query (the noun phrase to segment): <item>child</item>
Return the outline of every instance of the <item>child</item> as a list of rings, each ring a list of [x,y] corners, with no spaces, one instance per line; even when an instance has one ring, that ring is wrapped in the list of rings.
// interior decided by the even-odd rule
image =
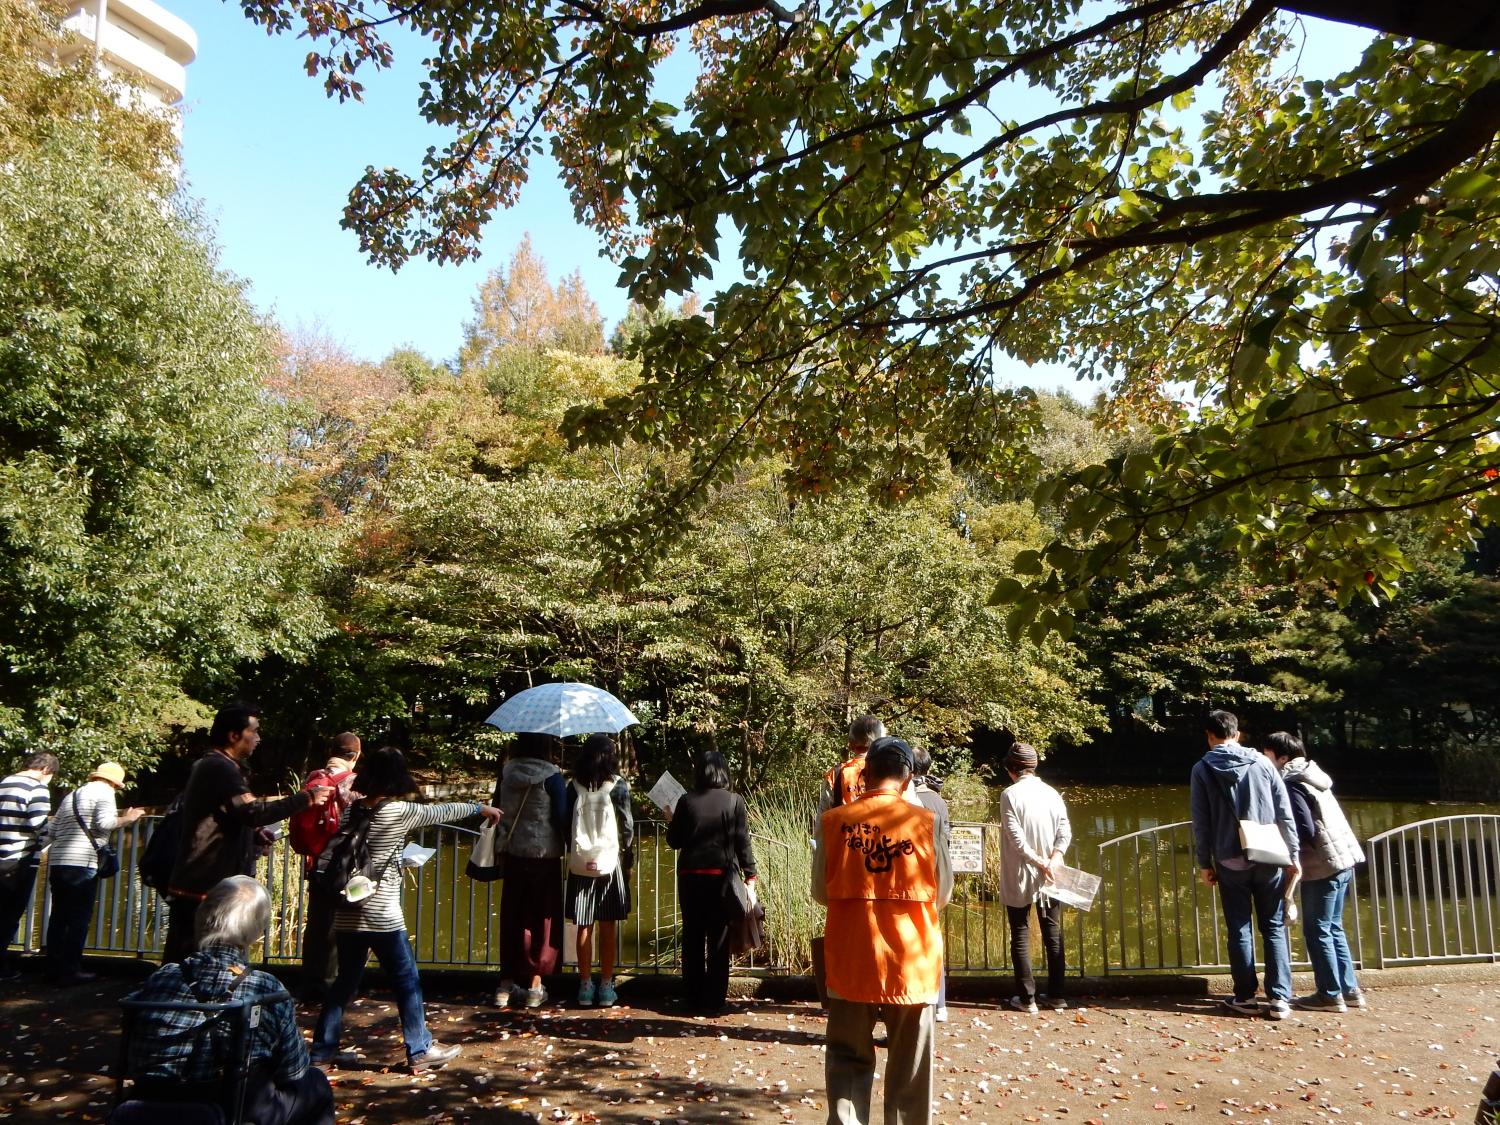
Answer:
[[[628,783],[617,775],[617,754],[614,740],[606,734],[592,734],[578,753],[568,794],[568,822],[571,826],[565,916],[577,925],[577,957],[581,982],[578,997],[579,1007],[611,1007],[618,1001],[614,981],[617,922],[628,917],[631,905],[628,879],[634,834]],[[592,972],[595,925],[599,930],[600,979],[596,990]]]

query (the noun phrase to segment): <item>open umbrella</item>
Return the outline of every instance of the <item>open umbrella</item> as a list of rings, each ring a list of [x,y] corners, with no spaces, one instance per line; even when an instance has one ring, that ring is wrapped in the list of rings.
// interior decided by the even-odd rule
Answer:
[[[609,692],[591,685],[579,683],[548,683],[521,691],[504,702],[486,721],[503,731],[540,733],[560,737],[601,732],[614,733],[640,722],[625,705]]]

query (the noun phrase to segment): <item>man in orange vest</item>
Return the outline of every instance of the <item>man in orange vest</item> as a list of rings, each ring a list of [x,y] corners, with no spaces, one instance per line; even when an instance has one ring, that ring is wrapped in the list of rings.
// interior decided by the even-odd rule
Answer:
[[[924,1125],[931,1121],[933,1017],[943,966],[943,944],[939,912],[951,895],[953,874],[945,845],[947,826],[938,814],[903,797],[914,772],[914,754],[902,739],[878,739],[864,759],[862,796],[824,812],[813,856],[812,897],[828,907],[825,932],[828,1004],[825,1067],[829,1125],[863,1125],[868,1122],[875,1067],[874,1025],[884,1022],[888,1043],[884,1121],[888,1125]]]
[[[862,715],[852,722],[848,738],[848,759],[839,765],[830,768],[824,775],[814,824],[815,828],[823,812],[832,807],[848,803],[858,798],[863,785],[862,779],[866,755],[871,746],[886,735],[884,724],[873,715]]]

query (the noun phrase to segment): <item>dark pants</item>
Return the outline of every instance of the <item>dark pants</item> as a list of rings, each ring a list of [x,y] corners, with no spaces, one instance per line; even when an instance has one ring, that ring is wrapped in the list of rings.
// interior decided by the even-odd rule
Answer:
[[[1042,934],[1048,978],[1047,994],[1050,999],[1057,1000],[1063,998],[1066,967],[1064,952],[1062,922],[1062,903],[1050,900],[1039,900],[1035,905]],[[1012,958],[1019,995],[1025,1001],[1034,1003],[1037,997],[1031,958],[1029,916],[1031,907],[1014,907],[1006,906],[1011,930]]]
[[[173,897],[169,900],[168,928],[162,959],[163,964],[180,962],[196,950],[196,916],[199,905],[197,900]]]
[[[425,1022],[420,976],[406,930],[380,932],[370,931],[341,932],[336,935],[340,967],[338,976],[328,990],[325,1002],[317,1022],[311,1053],[314,1059],[325,1061],[334,1057],[339,1049],[345,1008],[357,993],[369,954],[373,952],[389,978],[396,997],[408,1059],[426,1052],[434,1040]]]
[[[16,938],[21,920],[30,904],[39,863],[38,859],[31,859],[22,862],[18,867],[0,876],[0,968],[9,968],[11,956],[7,948]]]
[[[265,1081],[247,1090],[245,1119],[260,1125],[334,1125],[335,1119],[333,1094],[326,1075],[317,1068],[309,1067],[296,1082],[283,1086]]]
[[[507,855],[500,914],[501,978],[529,988],[533,976],[547,976],[557,972],[562,963],[563,899],[561,867],[558,858],[530,858]]]
[[[98,884],[97,871],[87,867],[64,865],[49,868],[51,907],[46,936],[46,969],[48,976],[65,984],[81,970],[83,953],[96,898]]]
[[[711,1009],[723,1006],[727,993],[730,958],[728,935],[727,897],[729,890],[728,875],[685,874],[678,875],[679,903],[681,912],[682,972],[689,1002],[695,1006]]]
[[[307,904],[302,942],[302,968],[301,987],[303,999],[322,999],[328,984],[335,978],[337,967],[333,929],[335,912],[339,898],[338,892],[309,882],[307,889]]]

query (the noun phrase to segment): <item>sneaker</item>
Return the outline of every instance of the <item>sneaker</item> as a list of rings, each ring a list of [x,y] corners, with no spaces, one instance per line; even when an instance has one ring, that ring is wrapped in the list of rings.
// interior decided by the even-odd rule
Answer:
[[[1234,1012],[1246,1015],[1259,1015],[1261,1011],[1260,1003],[1252,997],[1244,1000],[1236,998],[1225,998],[1222,1002],[1225,1007]]]
[[[408,1059],[411,1073],[418,1074],[442,1068],[452,1059],[460,1054],[461,1049],[460,1045],[444,1046],[434,1041],[427,1050]]]
[[[1052,1011],[1061,1011],[1068,1009],[1068,1004],[1066,1000],[1062,998],[1050,998],[1044,994],[1039,997],[1039,1002],[1042,1007]]]
[[[1357,989],[1353,991],[1344,993],[1343,998],[1347,1008],[1363,1010],[1368,1009],[1368,1002],[1366,996],[1362,990]]]
[[[580,982],[577,998],[577,1006],[584,1008],[595,1006],[595,985],[591,977]],[[600,992],[604,991],[601,986]]]
[[[514,983],[502,981],[495,991],[493,1001],[495,1007],[502,1008],[507,1008],[515,1005],[517,989]]]
[[[601,980],[597,989],[595,1002],[598,1007],[605,1008],[614,1006],[618,1001],[618,996],[614,981],[610,980]]]
[[[1017,995],[1010,998],[1008,1002],[1010,1008],[1015,1010],[1033,1015],[1037,1014],[1039,1009],[1035,1002]]]
[[[1349,1010],[1342,995],[1329,996],[1319,993],[1292,999],[1291,1006],[1300,1010],[1319,1011],[1327,1011],[1339,1013],[1343,1013]]]
[[[524,1007],[528,1009],[537,1009],[547,1002],[548,994],[544,986],[537,988],[524,990]]]
[[[1273,1000],[1267,1005],[1266,1012],[1267,1018],[1276,1021],[1283,1020],[1291,1016],[1291,1008],[1285,1000]]]
[[[934,1021],[940,1023],[947,1023],[949,1018],[947,1007],[936,1007],[934,1014]]]
[[[310,1055],[310,1065],[321,1067],[349,1067],[359,1065],[362,1061],[362,1053],[356,1049],[340,1050],[331,1056]]]

